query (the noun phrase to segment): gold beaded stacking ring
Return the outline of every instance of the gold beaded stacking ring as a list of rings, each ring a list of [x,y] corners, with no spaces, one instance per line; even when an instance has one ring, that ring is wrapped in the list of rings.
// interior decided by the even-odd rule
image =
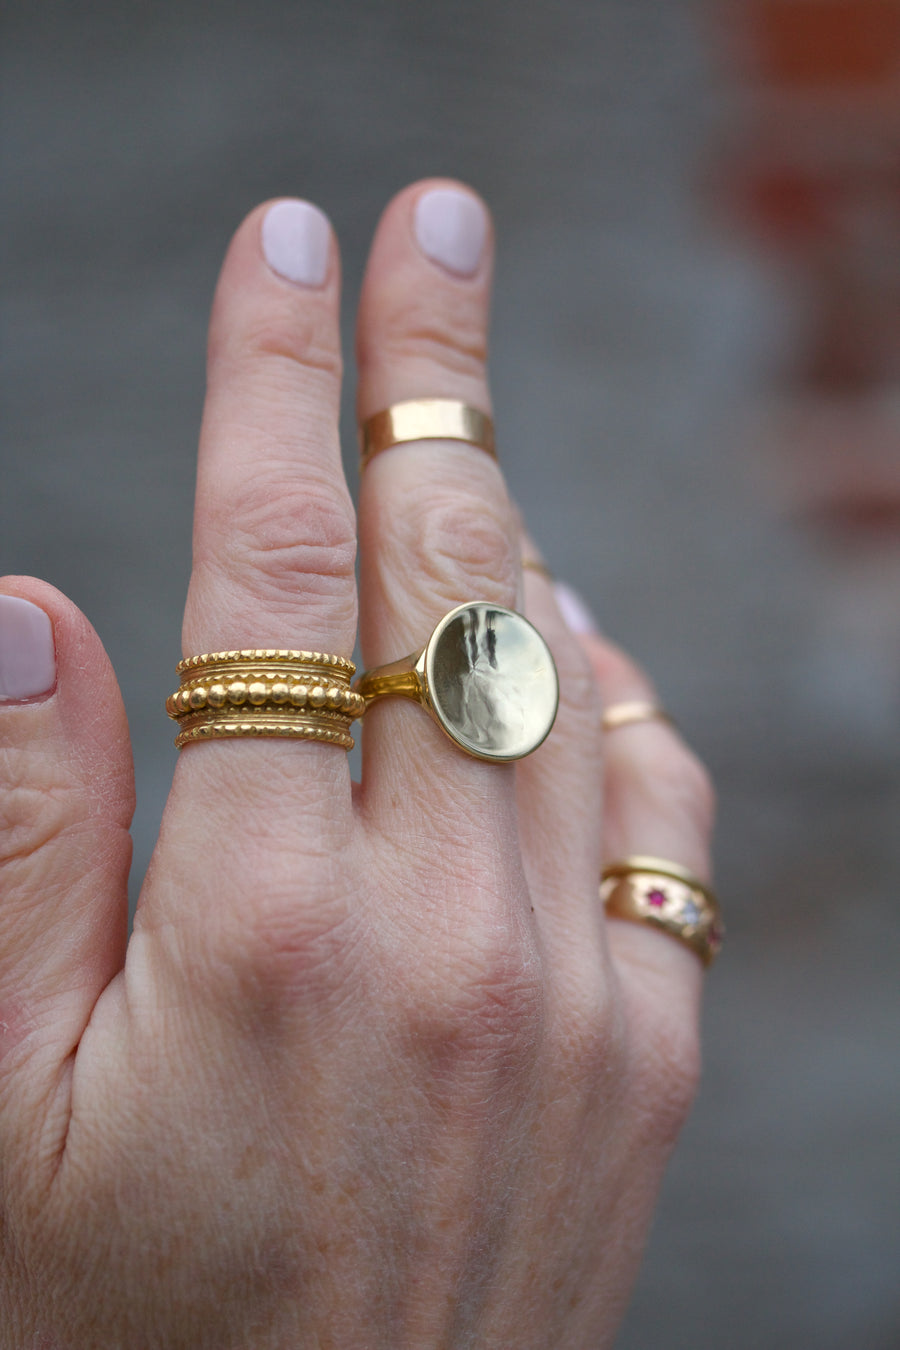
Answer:
[[[721,949],[724,934],[718,902],[713,892],[691,873],[677,864],[656,857],[632,856],[603,868],[600,897],[609,916],[654,926],[683,942],[699,956],[704,965],[709,965]]]
[[[399,444],[423,440],[453,440],[468,443],[496,458],[494,431],[491,418],[483,412],[457,400],[440,398],[422,398],[398,403],[366,419],[360,429],[361,469],[377,454]]]
[[[285,737],[322,741],[350,750],[354,744],[349,725],[364,712],[365,700],[349,686],[356,667],[343,657],[308,651],[273,649],[254,649],[206,654],[187,658],[175,668],[181,679],[180,688],[167,699],[166,710],[180,727],[175,743],[179,748],[192,742],[219,738],[252,737]]]
[[[457,746],[472,757],[492,762],[510,762],[532,753],[547,737],[555,720],[559,699],[558,677],[552,655],[538,631],[519,613],[483,602],[472,602],[453,609],[440,620],[422,651],[363,674],[354,687],[368,705],[388,695],[403,697],[418,703]]]

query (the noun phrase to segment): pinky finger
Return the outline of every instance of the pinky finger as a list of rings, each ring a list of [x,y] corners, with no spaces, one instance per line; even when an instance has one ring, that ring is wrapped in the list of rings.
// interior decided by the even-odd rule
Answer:
[[[711,780],[704,766],[671,723],[660,717],[612,724],[604,735],[604,804],[602,824],[602,856],[604,866],[638,855],[664,859],[694,874],[707,885],[711,879],[711,838],[716,805]],[[652,926],[610,919],[607,924],[609,946],[623,974],[637,979],[646,1010],[648,977],[657,993],[680,1004],[688,1022],[696,1012],[702,967],[696,955],[687,946]],[[571,627],[575,627],[592,669],[606,714],[624,705],[639,703],[660,706],[655,690],[647,675],[619,648],[588,626],[586,612],[572,609],[567,591],[561,598]]]
[[[624,998],[632,1048],[633,1085],[641,1115],[669,1146],[674,1142],[692,1103],[700,1071],[699,1015],[703,976],[701,961],[688,944],[650,924],[606,917],[607,940]],[[688,870],[708,885],[710,878],[714,795],[707,771],[670,722],[654,718],[614,724],[604,734],[604,809],[602,825],[604,866],[639,854],[662,859]],[[583,631],[578,635],[590,662],[606,712],[624,703],[659,704],[651,681],[625,653],[597,633]]]

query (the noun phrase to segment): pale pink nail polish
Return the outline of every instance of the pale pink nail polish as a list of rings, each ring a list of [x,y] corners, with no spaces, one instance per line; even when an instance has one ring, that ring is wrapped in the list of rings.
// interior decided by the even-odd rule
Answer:
[[[598,630],[596,622],[589,608],[579,595],[565,583],[556,581],[553,586],[559,610],[568,628],[577,635],[597,634]]]
[[[0,702],[12,702],[36,697],[52,690],[56,680],[56,666],[52,624],[48,615],[36,605],[18,597],[0,596]]]
[[[488,218],[485,209],[479,200],[471,194],[452,188],[436,188],[423,194],[416,203],[414,219],[415,232],[419,246],[426,257],[461,276],[471,276],[476,272],[483,254],[488,228]]]
[[[270,207],[262,222],[261,237],[263,254],[270,268],[280,276],[296,284],[317,288],[324,284],[327,275],[330,246],[330,225],[324,213],[310,203],[298,200],[282,200]]]

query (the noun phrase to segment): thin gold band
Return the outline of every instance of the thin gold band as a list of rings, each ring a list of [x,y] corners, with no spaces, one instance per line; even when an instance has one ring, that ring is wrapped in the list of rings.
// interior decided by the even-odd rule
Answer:
[[[360,428],[361,470],[378,453],[399,444],[423,440],[453,440],[468,443],[496,458],[493,422],[487,414],[458,400],[437,398],[422,398],[398,403],[366,419]]]
[[[603,869],[600,890],[600,898],[609,916],[656,927],[682,942],[698,955],[705,966],[710,964],[721,949],[724,933],[718,901],[712,890],[686,869],[665,859],[638,855],[611,864]]]
[[[523,571],[528,570],[532,571],[540,575],[546,580],[552,584],[555,580],[553,574],[550,570],[539,558],[527,557],[521,560],[521,567]]]
[[[349,725],[365,711],[365,700],[349,686],[356,667],[343,657],[318,652],[287,649],[247,649],[237,651],[210,653],[184,659],[176,668],[181,677],[179,688],[166,700],[167,714],[180,725],[176,743],[177,748],[199,740],[244,737],[281,737],[328,742],[350,750],[354,744]]]
[[[674,727],[673,719],[661,706],[648,701],[628,701],[609,705],[604,711],[601,724],[603,731],[608,732],[632,724],[653,721],[658,721]]]

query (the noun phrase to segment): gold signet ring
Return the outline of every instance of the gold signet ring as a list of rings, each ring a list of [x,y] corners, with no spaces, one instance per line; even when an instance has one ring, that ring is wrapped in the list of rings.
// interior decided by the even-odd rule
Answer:
[[[441,619],[421,652],[362,674],[354,687],[369,705],[379,697],[402,696],[419,703],[458,747],[473,757],[492,762],[510,762],[531,754],[545,739],[553,726],[559,703],[558,677],[550,650],[539,632],[519,613],[484,602],[471,602],[455,608]]]

